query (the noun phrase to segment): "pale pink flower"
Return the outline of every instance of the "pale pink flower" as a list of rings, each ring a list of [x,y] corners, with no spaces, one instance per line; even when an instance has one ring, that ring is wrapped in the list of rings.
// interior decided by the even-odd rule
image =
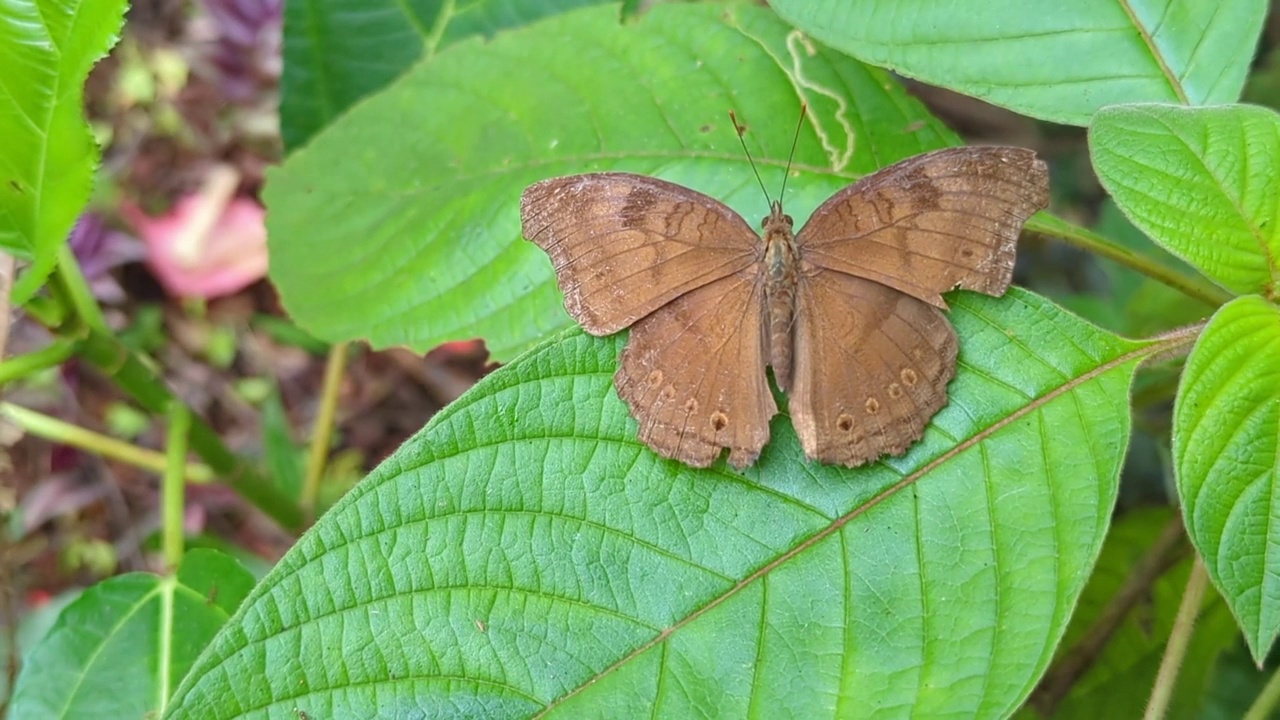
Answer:
[[[223,202],[220,193],[203,192],[184,196],[166,214],[156,217],[148,216],[135,206],[126,203],[122,210],[148,248],[146,262],[165,289],[174,296],[207,299],[232,294],[265,276],[268,265],[264,208],[254,200],[241,196]]]

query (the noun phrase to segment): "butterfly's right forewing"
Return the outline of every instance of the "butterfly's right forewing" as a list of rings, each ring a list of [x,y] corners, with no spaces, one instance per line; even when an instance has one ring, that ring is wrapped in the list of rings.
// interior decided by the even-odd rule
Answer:
[[[527,188],[521,198],[522,234],[549,253],[569,312],[589,333],[602,336],[619,331],[687,293],[744,270],[756,263],[760,252],[758,236],[742,218],[720,202],[693,190],[654,178],[626,173],[597,173],[546,179]]]
[[[947,308],[941,294],[960,287],[998,297],[1011,283],[1017,239],[1026,220],[1047,205],[1049,194],[1047,166],[1032,151],[1013,147],[958,147],[929,152],[891,165],[838,192],[815,211],[796,239],[807,262],[825,269],[873,280],[943,309]]]

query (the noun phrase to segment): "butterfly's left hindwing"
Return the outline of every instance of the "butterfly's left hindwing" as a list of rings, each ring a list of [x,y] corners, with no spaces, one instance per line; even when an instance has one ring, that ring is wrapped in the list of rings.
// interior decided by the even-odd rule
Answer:
[[[639,439],[660,454],[699,468],[712,464],[725,448],[729,448],[729,463],[739,468],[753,464],[769,437],[769,421],[778,411],[766,376],[762,309],[763,283],[757,272],[745,271],[701,287],[660,308],[634,325],[614,379],[618,392],[639,424]]]

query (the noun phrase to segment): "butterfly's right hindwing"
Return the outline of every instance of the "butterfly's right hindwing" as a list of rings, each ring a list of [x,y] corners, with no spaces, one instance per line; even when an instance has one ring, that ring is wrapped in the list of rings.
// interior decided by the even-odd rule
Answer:
[[[739,468],[752,464],[769,438],[769,420],[778,412],[765,372],[763,305],[763,283],[758,273],[747,271],[715,281],[680,297],[634,324],[620,361],[614,384],[639,424],[639,439],[660,454],[699,468],[711,465],[727,447],[731,464]]]

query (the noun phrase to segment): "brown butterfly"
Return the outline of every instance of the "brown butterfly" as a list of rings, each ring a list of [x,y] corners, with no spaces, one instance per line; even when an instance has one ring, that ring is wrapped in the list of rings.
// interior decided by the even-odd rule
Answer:
[[[778,411],[764,368],[771,365],[777,386],[789,395],[789,414],[808,458],[851,467],[907,451],[947,399],[946,388],[954,373],[958,342],[941,293],[960,287],[998,297],[1010,285],[1018,234],[1030,215],[1048,205],[1048,169],[1030,150],[1008,147],[960,147],[925,153],[882,169],[841,190],[819,207],[798,234],[779,201],[773,201],[761,236],[725,204],[687,188],[650,177],[613,171],[548,179],[526,188],[521,203],[523,234],[550,255],[568,311],[591,335],[607,335],[632,328],[613,381],[639,425],[639,439],[660,455],[705,468],[729,447],[729,463],[740,469],[753,463],[769,438],[769,421]]]

